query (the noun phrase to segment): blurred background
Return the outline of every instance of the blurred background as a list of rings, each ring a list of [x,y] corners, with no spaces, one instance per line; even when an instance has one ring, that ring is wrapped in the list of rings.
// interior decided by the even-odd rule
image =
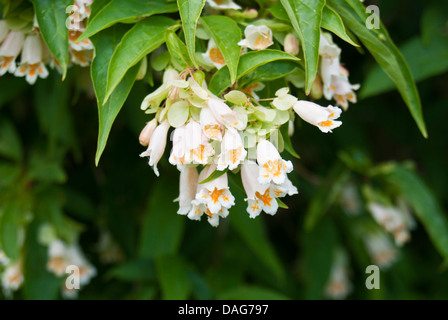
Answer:
[[[448,181],[448,136],[445,130],[448,117],[448,7],[444,1],[366,0],[366,4],[376,4],[380,9],[381,19],[408,62],[417,81],[429,135],[427,139],[422,137],[399,94],[369,54],[336,40],[342,51],[341,60],[350,71],[351,82],[361,84],[358,99],[342,117],[343,125],[331,134],[322,134],[313,126],[296,122],[293,144],[301,159],[292,159],[295,169],[289,176],[299,190],[299,195],[284,198],[289,209],[282,209],[274,216],[262,214],[255,221],[248,218],[243,192],[236,186],[231,186],[237,204],[216,230],[205,221],[192,221],[176,214],[179,172],[164,157],[159,165],[160,177],[156,177],[144,158],[138,156],[145,149],[138,144],[138,135],[149,118],[140,111],[140,102],[152,89],[145,80],[137,82],[114,125],[99,166],[95,166],[98,124],[96,101],[92,90],[88,68],[72,68],[63,83],[56,72],[30,87],[23,79],[7,75],[0,77],[0,201],[7,201],[12,194],[17,195],[21,216],[3,215],[0,225],[4,237],[25,233],[20,255],[24,257],[24,284],[12,297],[19,299],[60,299],[64,279],[47,272],[47,249],[44,245],[45,227],[50,224],[67,239],[77,237],[87,259],[95,266],[97,274],[79,293],[79,299],[377,299],[448,299],[448,276],[440,251],[418,219],[408,242],[399,248],[391,241],[385,265],[380,268],[380,290],[368,290],[365,285],[367,266],[378,261],[365,244],[366,225],[381,228],[372,218],[365,205],[366,188],[382,189],[381,184],[367,172],[392,161],[415,172],[428,204],[437,201],[446,217]],[[343,276],[333,274],[342,251]],[[383,189],[386,195],[394,196],[396,191]],[[157,83],[161,75],[153,73]]]

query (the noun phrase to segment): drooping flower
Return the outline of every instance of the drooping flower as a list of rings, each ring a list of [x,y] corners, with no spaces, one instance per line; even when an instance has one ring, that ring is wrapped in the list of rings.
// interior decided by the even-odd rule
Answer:
[[[149,157],[149,165],[152,166],[156,175],[159,176],[159,172],[157,168],[157,165],[161,158],[165,150],[166,145],[167,141],[167,135],[170,127],[169,122],[165,121],[158,125],[153,134],[150,140],[148,147],[146,151],[140,154],[141,157]]]
[[[25,40],[25,36],[23,32],[19,31],[10,31],[3,42],[0,48],[0,76],[2,76],[7,72],[14,73],[16,70],[16,64],[15,60],[20,53],[24,44]]]
[[[199,181],[199,176],[196,167],[190,166],[184,166],[181,170],[180,174],[179,193],[179,197],[174,201],[179,201],[179,210],[176,212],[181,215],[187,215],[191,211],[192,205],[192,201],[195,199],[197,186]]]
[[[247,152],[243,146],[243,142],[240,135],[236,129],[232,128],[227,128],[223,139],[221,145],[221,153],[218,158],[217,169],[221,171],[225,170],[227,168],[230,170],[234,170],[242,162],[243,162],[247,154]]]
[[[198,184],[195,199],[191,202],[192,208],[188,214],[188,217],[193,220],[200,220],[204,213],[208,216],[208,220],[211,225],[215,227],[219,225],[219,217],[227,217],[229,208],[233,206],[235,199],[230,192],[228,185],[227,174],[225,174],[209,182],[202,184]],[[205,166],[201,173],[198,180],[200,182],[204,180],[217,169],[215,165]]]
[[[257,162],[260,167],[258,179],[259,183],[264,184],[270,183],[271,181],[275,183],[280,185],[284,183],[286,179],[286,174],[292,171],[293,167],[291,161],[287,161],[282,159],[278,151],[274,145],[270,142],[265,139],[261,139],[257,145]]]
[[[211,65],[214,65],[217,69],[221,69],[222,67],[226,65],[226,63],[221,51],[213,39],[214,38],[211,38],[208,43],[207,51],[204,53],[202,55],[205,61],[206,62]]]
[[[2,285],[3,289],[8,296],[11,292],[16,291],[20,288],[23,283],[24,279],[22,268],[22,262],[20,259],[19,261],[11,263],[6,267],[2,275]]]
[[[352,284],[349,278],[348,260],[347,253],[343,249],[339,248],[335,253],[331,268],[329,280],[328,280],[325,288],[325,292],[326,296],[332,299],[345,299],[352,290]]]
[[[145,126],[141,132],[139,136],[139,141],[142,146],[148,146],[152,135],[154,132],[157,126],[157,120],[155,117],[154,119],[148,122]]]
[[[232,127],[238,130],[242,130],[246,127],[246,123],[242,122],[238,116],[227,104],[220,100],[216,98],[210,98],[208,101],[208,106],[212,112],[215,117],[217,121],[226,127]]]
[[[248,25],[245,29],[244,33],[246,38],[242,40],[237,44],[244,48],[248,48],[252,50],[262,50],[267,48],[273,44],[272,37],[272,30],[268,26],[264,25],[254,26],[256,25]]]
[[[67,249],[65,244],[61,240],[55,239],[57,240],[52,241],[48,247],[48,251],[47,270],[53,273],[57,276],[61,276],[65,274],[66,268],[69,264],[66,255],[66,251]]]
[[[81,286],[88,284],[93,277],[97,274],[96,268],[87,260],[78,244],[74,243],[66,248],[66,258],[70,265],[73,265],[79,268],[79,282]]]
[[[200,115],[200,123],[203,131],[206,137],[213,140],[221,141],[222,139],[222,131],[223,127],[222,126],[217,120],[210,108],[206,107],[202,109]]]
[[[202,130],[201,126],[198,122],[194,120],[190,120],[190,122],[186,125],[185,130],[186,147],[185,162],[187,163],[200,164],[205,165],[209,163],[212,156],[214,156],[215,152],[207,137]]]
[[[42,78],[46,78],[49,74],[43,62],[43,44],[40,36],[33,34],[27,36],[24,42],[23,49],[21,57],[21,62],[18,68],[15,72],[15,76],[25,76],[28,83],[33,84],[35,83],[38,77]]]
[[[341,53],[341,49],[335,44],[333,43],[331,35],[332,34],[321,32],[320,38],[319,51],[319,55],[326,58],[331,59],[338,57]]]
[[[364,240],[368,252],[373,262],[380,267],[386,268],[393,264],[397,258],[397,251],[392,242],[386,233],[379,231],[374,231],[369,233],[365,236]]]
[[[226,10],[231,9],[238,10],[242,8],[231,0],[207,0],[207,2],[210,6],[211,7],[218,10]]]
[[[340,108],[331,106],[323,107],[315,103],[303,100],[300,100],[294,104],[293,108],[296,113],[305,121],[313,125],[318,127],[321,131],[325,133],[332,132],[332,129],[339,127],[343,123],[340,121],[335,121],[335,119],[338,119],[342,111]]]
[[[186,126],[182,126],[175,129],[172,134],[172,143],[173,147],[169,158],[169,162],[173,165],[177,166],[180,171],[186,162],[186,154],[187,150],[186,141]]]

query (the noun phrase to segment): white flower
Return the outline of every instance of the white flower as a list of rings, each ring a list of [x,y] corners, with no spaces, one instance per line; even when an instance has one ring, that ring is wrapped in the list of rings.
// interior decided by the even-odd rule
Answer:
[[[325,288],[325,292],[326,296],[332,299],[345,299],[352,290],[352,285],[350,281],[348,271],[348,259],[345,251],[340,249],[335,252],[335,256],[331,268],[330,275]]]
[[[65,274],[66,268],[69,264],[66,257],[66,250],[67,250],[66,246],[62,241],[58,240],[53,240],[48,247],[48,253],[47,270],[54,273],[57,276],[61,276]]]
[[[208,43],[208,47],[206,52],[202,54],[203,57],[205,61],[206,62],[211,65],[214,65],[217,69],[221,69],[222,67],[226,65],[226,63],[224,58],[219,48],[214,41],[212,37]]]
[[[82,67],[88,67],[93,58],[93,50],[83,50],[79,51],[71,49],[70,52],[71,62]]]
[[[78,7],[79,13],[82,20],[83,20],[89,17],[91,13],[90,6],[93,2],[93,0],[75,0],[74,4]]]
[[[243,162],[247,154],[247,152],[243,146],[243,142],[240,135],[236,129],[232,128],[227,128],[223,139],[221,145],[221,153],[218,159],[217,169],[221,171],[225,170],[227,167],[229,170],[233,170],[242,162]]]
[[[276,91],[275,96],[278,97],[274,99],[272,103],[276,109],[280,110],[284,110],[282,111],[288,110],[297,102],[297,98],[289,94],[289,89],[290,88],[286,87],[280,89]]]
[[[274,145],[270,142],[262,138],[258,143],[257,148],[257,162],[260,167],[260,170],[258,178],[259,183],[264,184],[270,183],[271,181],[277,184],[283,184],[286,179],[286,174],[292,171],[293,167],[291,161],[286,161],[282,159],[278,151]]]
[[[227,104],[220,100],[216,98],[210,98],[208,101],[208,106],[219,123],[227,127],[232,127],[238,130],[242,130],[246,127],[246,123],[245,123],[239,118],[237,113],[232,110]]]
[[[22,284],[24,280],[24,278],[22,270],[22,262],[19,260],[18,262],[12,263],[7,266],[2,275],[2,285],[3,289],[8,296],[12,291],[17,291],[20,287]]]
[[[141,132],[139,136],[139,141],[142,146],[148,146],[152,135],[154,132],[157,126],[157,121],[155,117],[154,119],[148,122],[147,123]]]
[[[184,166],[181,171],[180,174],[179,193],[179,197],[174,201],[179,201],[179,210],[176,212],[181,215],[187,215],[190,211],[192,207],[191,203],[195,198],[196,190],[198,183],[199,176],[196,167],[188,166]]]
[[[164,73],[162,85],[154,91],[145,97],[141,105],[141,110],[145,110],[149,109],[154,111],[152,112],[156,112],[158,107],[159,107],[163,100],[167,98],[173,85],[173,82],[177,80],[179,76],[178,72],[173,69],[169,68]]]
[[[16,69],[16,65],[15,60],[20,53],[22,49],[25,39],[24,33],[20,31],[11,31],[7,35],[0,48],[0,76],[4,75],[7,72],[14,73]]]
[[[215,152],[208,139],[203,132],[200,124],[194,120],[190,120],[190,122],[186,125],[185,130],[186,148],[185,163],[201,164],[204,165],[209,163],[210,158],[214,156]]]
[[[0,20],[0,43],[5,39],[9,31],[6,20]]]
[[[27,36],[24,42],[23,49],[21,57],[21,62],[18,68],[15,72],[15,76],[26,76],[26,81],[31,84],[35,83],[38,77],[42,78],[46,78],[49,74],[43,62],[43,42],[38,35],[31,34]]]
[[[216,227],[219,223],[219,217],[225,218],[228,214],[228,209],[234,205],[235,198],[233,196],[229,191],[227,174],[225,174],[209,182],[202,184],[198,184],[195,198],[192,202],[192,208],[188,214],[188,217],[193,220],[200,220],[204,213],[208,216],[208,220],[211,225]],[[203,181],[213,173],[216,169],[215,164],[204,168],[199,176],[199,182]]]
[[[156,175],[159,176],[159,172],[157,168],[157,165],[161,158],[164,152],[166,146],[167,138],[168,131],[170,127],[166,121],[157,126],[150,140],[148,147],[146,151],[140,154],[141,157],[149,157],[149,165],[152,166]]]
[[[284,43],[284,50],[285,52],[295,56],[298,55],[299,51],[299,46],[297,38],[294,34],[290,33],[289,33],[285,36]]]
[[[373,262],[380,267],[386,268],[393,264],[397,258],[397,251],[392,242],[386,234],[382,232],[376,231],[367,234],[364,240],[369,254]]]
[[[182,126],[175,129],[172,134],[172,141],[173,147],[169,158],[169,162],[173,165],[177,166],[180,171],[186,162],[185,158],[186,154],[186,126]]]
[[[317,104],[308,101],[300,100],[293,106],[295,112],[305,121],[313,125],[318,127],[321,131],[325,133],[332,132],[332,129],[339,127],[342,123],[341,121],[335,121],[335,119],[338,119],[342,111],[340,108],[331,106],[323,107]]]
[[[85,30],[70,30],[69,33],[69,43],[72,49],[78,51],[89,50],[93,50],[94,48],[92,42],[88,38],[81,41],[77,41],[77,40],[81,35],[84,31]]]
[[[222,139],[222,126],[217,120],[210,108],[206,107],[201,109],[200,116],[200,123],[203,131],[206,137],[213,140],[221,141]]]
[[[270,184],[260,184],[258,178],[260,170],[258,165],[252,161],[248,161],[241,165],[241,175],[244,188],[246,192],[247,198],[245,199],[248,203],[247,211],[249,214],[250,218],[255,218],[263,211],[272,215],[276,214],[278,208],[278,204],[275,198],[283,197],[287,195],[297,194],[297,188],[293,186],[290,180],[287,177],[282,185]]]
[[[332,34],[321,32],[320,38],[319,51],[319,55],[323,57],[331,59],[335,58],[339,56],[341,52],[341,50],[338,46],[333,43],[331,35]]]
[[[244,48],[248,48],[252,50],[261,50],[265,49],[273,44],[272,37],[272,31],[268,26],[264,25],[256,26],[252,25],[248,25],[245,29],[244,34],[245,32],[245,39],[241,40],[238,44]]]
[[[91,279],[97,274],[96,268],[86,259],[80,248],[78,244],[72,244],[66,248],[66,257],[69,265],[73,265],[79,267],[80,285],[85,285],[89,283]]]
[[[231,9],[238,10],[242,8],[231,0],[207,0],[207,2],[210,6],[211,7],[218,10],[226,10]]]

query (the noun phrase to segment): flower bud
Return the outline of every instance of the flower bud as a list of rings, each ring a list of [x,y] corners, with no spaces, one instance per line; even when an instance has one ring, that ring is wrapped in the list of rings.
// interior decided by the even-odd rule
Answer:
[[[295,35],[291,33],[288,33],[285,38],[284,41],[284,50],[285,52],[295,56],[298,55],[299,51],[299,46],[298,41]]]

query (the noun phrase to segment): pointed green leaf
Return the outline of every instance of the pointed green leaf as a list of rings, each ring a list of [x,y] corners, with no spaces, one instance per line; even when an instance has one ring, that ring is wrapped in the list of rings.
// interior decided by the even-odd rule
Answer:
[[[181,69],[185,69],[194,65],[190,58],[188,52],[186,45],[182,41],[176,34],[173,30],[170,29],[165,31],[165,39],[167,47],[172,58],[177,65],[176,67]]]
[[[350,44],[354,46],[359,47],[359,45],[352,39],[350,37],[347,33],[345,27],[341,18],[335,11],[327,6],[325,6],[323,10],[322,18],[321,27],[327,30],[332,32],[345,41]]]
[[[309,94],[317,73],[318,68],[320,35],[320,28],[322,16],[322,12],[325,4],[325,0],[303,0],[299,1],[293,0],[280,0],[290,20],[295,31],[299,37],[303,51],[306,70],[306,93]]]
[[[173,256],[163,256],[156,258],[156,270],[162,293],[162,299],[167,300],[183,300],[188,299],[191,291],[191,283],[186,269],[185,262],[178,256],[171,255]]]
[[[249,74],[259,67],[271,62],[279,60],[283,60],[300,61],[298,58],[286,53],[282,51],[277,50],[265,49],[267,50],[252,51],[242,55],[238,66],[237,75],[237,80],[244,76]],[[218,95],[225,91],[231,84],[229,72],[227,66],[225,66],[218,71],[217,71],[210,81],[209,88],[214,94]]]
[[[141,21],[134,26],[125,34],[117,47],[111,59],[108,71],[107,83],[105,99],[102,103],[105,103],[123,78],[128,70],[139,62],[144,57],[160,46],[164,41],[163,35],[166,29],[174,25],[175,21],[166,17],[156,16]]]
[[[427,138],[427,132],[425,123],[423,117],[420,98],[414,79],[408,66],[402,55],[390,38],[385,28],[381,25],[379,30],[365,28],[365,22],[368,17],[365,11],[365,7],[358,0],[328,0],[328,4],[337,11],[342,18],[345,24],[359,39],[371,53],[381,67],[394,82],[403,99],[407,105],[423,136]]]
[[[230,73],[230,82],[233,83],[236,81],[239,59],[240,61],[241,47],[237,44],[241,39],[242,35],[241,31],[237,24],[230,18],[223,16],[207,16],[200,19],[200,24],[209,32],[222,54]]]
[[[10,260],[15,261],[19,258],[20,254],[19,233],[20,226],[21,206],[20,202],[16,199],[12,199],[3,206],[2,211],[0,217],[0,242],[3,250],[6,255]]]
[[[31,0],[34,6],[37,19],[42,37],[46,44],[61,66],[63,80],[66,75],[69,57],[68,44],[68,30],[66,26],[66,21],[68,17],[66,12],[68,7],[72,4],[72,0]]]
[[[206,0],[193,1],[189,0],[177,0],[177,3],[182,22],[182,25],[185,36],[185,40],[187,48],[190,58],[193,62],[196,67],[197,65],[195,55],[195,48],[196,28],[198,20],[201,14],[206,1]]]
[[[88,38],[100,31],[113,25],[120,22],[134,23],[141,19],[149,17],[153,15],[166,13],[177,12],[177,7],[175,3],[169,2],[162,0],[154,0],[150,1],[146,0],[111,0],[111,1],[103,5],[101,9],[92,16],[90,17],[86,29],[79,39],[80,40]],[[92,6],[95,6],[95,0]]]

